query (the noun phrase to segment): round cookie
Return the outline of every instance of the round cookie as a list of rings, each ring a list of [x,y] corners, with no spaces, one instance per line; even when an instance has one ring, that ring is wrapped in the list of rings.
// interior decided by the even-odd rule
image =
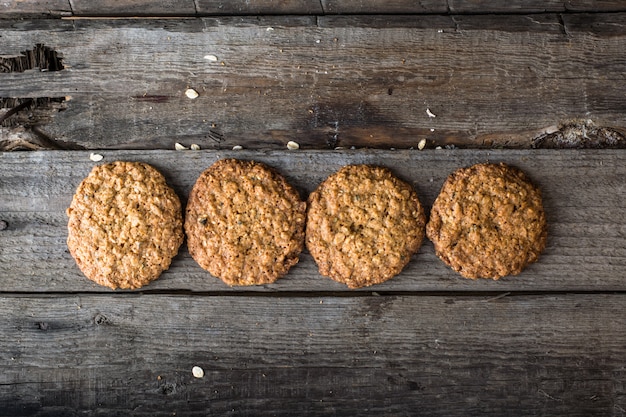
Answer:
[[[306,210],[306,203],[301,200],[297,192],[282,175],[262,163],[232,159],[224,159],[217,162],[202,173],[192,189],[186,209],[185,228],[188,240],[188,248],[195,261],[203,268],[229,285],[246,285],[269,284],[286,274],[291,267],[297,263],[304,244],[304,230]]]
[[[437,256],[453,269],[466,278],[490,278],[496,280],[503,276],[519,274],[528,264],[536,261],[545,247],[547,238],[547,225],[540,190],[534,186],[523,172],[504,163],[496,164],[485,163],[457,170],[447,178],[432,208],[426,236],[433,242]]]
[[[381,283],[398,274],[408,263],[412,255],[418,251],[424,237],[425,214],[413,187],[397,178],[387,168],[365,165],[350,165],[344,167],[329,177],[310,195],[306,231],[306,246],[317,263],[320,273],[346,285],[351,289]]]
[[[94,167],[90,173],[80,184],[67,211],[69,217],[67,245],[81,271],[90,279],[101,285],[112,288],[133,289],[139,288],[156,279],[164,270],[168,269],[183,240],[181,203],[175,192],[167,185],[164,177],[153,167],[145,163],[118,161]]]

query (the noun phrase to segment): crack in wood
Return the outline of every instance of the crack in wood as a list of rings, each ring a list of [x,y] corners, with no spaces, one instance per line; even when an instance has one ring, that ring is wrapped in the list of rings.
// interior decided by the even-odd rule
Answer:
[[[41,130],[40,126],[51,122],[56,113],[66,110],[66,97],[44,97],[28,98],[0,97],[0,151],[48,149],[63,149],[68,148]],[[62,71],[64,67],[60,54],[55,50],[42,44],[36,44],[33,49],[23,51],[17,56],[0,56],[0,73],[18,73],[38,69],[43,72]]]
[[[20,55],[13,57],[0,57],[0,72],[8,73],[13,72],[22,72],[33,69],[38,68],[42,71],[59,71],[64,69],[62,61],[62,57],[59,56],[58,52],[53,49],[42,44],[36,44],[32,50],[22,51]]]
[[[67,105],[64,97],[15,98],[6,98],[0,97],[0,151],[51,149],[65,149],[69,147],[51,137],[41,129],[41,126],[51,122],[53,117],[59,112],[64,111]]]
[[[597,126],[591,119],[573,119],[561,123],[558,127],[558,130],[545,133],[533,139],[531,145],[534,148],[626,148],[626,138],[623,132],[610,127],[603,127]]]

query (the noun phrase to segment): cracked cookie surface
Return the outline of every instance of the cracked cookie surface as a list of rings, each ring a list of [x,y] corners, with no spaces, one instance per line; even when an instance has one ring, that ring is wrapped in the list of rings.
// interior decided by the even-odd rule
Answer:
[[[346,285],[351,289],[381,283],[400,273],[420,246],[424,236],[425,214],[413,187],[397,178],[387,168],[367,165],[348,165],[330,176],[309,196],[306,235],[306,245],[318,265],[320,273]]]
[[[457,170],[448,177],[433,205],[427,227],[427,236],[433,242],[437,256],[454,270],[469,279],[484,278],[498,279],[504,276],[518,274],[529,264],[536,261],[546,245],[547,235],[547,225],[540,190],[534,186],[523,172],[504,163],[496,164],[484,163]]]
[[[297,263],[304,244],[304,229],[307,204],[301,200],[296,190],[278,172],[262,163],[232,159],[219,160],[202,173],[192,189],[186,209],[185,227],[190,254],[200,266],[229,285],[246,285],[269,284],[283,276]]]
[[[117,161],[94,167],[88,176],[79,185],[67,213],[69,218],[67,245],[78,266],[87,277],[97,283],[111,288],[136,289],[158,278],[163,271],[168,269],[183,240],[181,203],[177,195],[167,184],[163,175],[146,163]]]

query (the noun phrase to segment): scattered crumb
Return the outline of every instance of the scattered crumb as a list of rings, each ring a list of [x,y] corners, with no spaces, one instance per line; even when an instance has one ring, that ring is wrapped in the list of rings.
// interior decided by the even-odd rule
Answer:
[[[237,145],[233,146],[232,150],[241,150],[244,148],[240,145]]]
[[[433,128],[431,128],[430,131],[433,132],[436,130]]]
[[[160,375],[158,375],[157,378],[157,380],[160,380],[158,381],[162,380],[162,376]]]
[[[441,146],[438,146],[434,149],[439,150],[443,149],[442,148]]]
[[[202,368],[198,366],[194,366],[192,369],[192,373],[195,378],[203,378],[204,376],[204,372]]]
[[[315,43],[319,44],[321,41],[322,40],[319,39],[315,40]]]
[[[191,144],[190,149],[195,151],[200,150],[200,146],[196,144]]]
[[[175,143],[175,150],[187,150],[188,148],[183,145],[179,143]]]
[[[418,148],[419,150],[423,150],[425,148],[426,144],[426,139],[421,139],[418,144]]]
[[[193,89],[190,88],[185,91],[185,95],[190,99],[194,99],[198,97],[199,95],[197,91]]]
[[[426,114],[427,114],[429,118],[434,118],[436,117],[435,113],[434,115],[428,107],[426,110]]]
[[[209,55],[205,55],[204,58],[205,59],[209,61],[216,62],[218,61],[218,57],[214,55],[210,54]]]
[[[94,162],[98,162],[104,159],[103,155],[94,153],[91,153],[89,157],[90,160]]]
[[[437,33],[438,31],[438,33],[442,33],[445,31],[442,29],[438,29]]]
[[[296,150],[300,148],[300,146],[297,142],[291,141],[290,140],[287,144],[287,148],[290,150]]]
[[[265,30],[269,32],[270,31],[274,31],[274,28],[273,27],[269,27]]]

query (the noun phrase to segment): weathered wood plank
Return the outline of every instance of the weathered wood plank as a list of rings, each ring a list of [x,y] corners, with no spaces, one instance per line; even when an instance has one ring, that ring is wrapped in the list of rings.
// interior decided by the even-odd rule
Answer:
[[[438,260],[430,243],[425,243],[404,272],[389,282],[364,291],[625,291],[626,246],[626,150],[598,151],[510,150],[506,151],[448,150],[416,151],[291,151],[271,152],[245,151],[103,151],[104,161],[123,160],[138,160],[151,163],[163,172],[168,180],[184,200],[201,171],[221,157],[234,157],[264,161],[284,173],[305,198],[328,174],[349,163],[367,163],[387,166],[415,186],[423,203],[430,208],[446,176],[458,168],[479,162],[506,162],[525,170],[542,189],[549,225],[548,245],[539,262],[531,266],[519,276],[494,281],[488,280],[472,281],[461,278]],[[109,291],[92,283],[83,277],[66,249],[66,209],[78,184],[93,166],[88,152],[0,153],[0,219],[8,223],[8,229],[0,231],[0,292]],[[158,280],[150,284],[147,290],[222,291],[344,291],[346,287],[319,275],[311,256],[303,253],[300,263],[284,278],[272,285],[231,289],[201,269],[183,248],[169,270]]]
[[[30,0],[26,1],[22,0],[2,0],[0,3],[0,18],[35,17],[47,17],[70,16],[72,12],[70,4],[68,0]]]
[[[85,295],[54,297],[0,297],[0,354],[4,366],[0,378],[0,409],[3,415],[70,416],[87,414],[152,416],[249,415],[269,416],[296,415],[416,415],[467,416],[537,415],[548,416],[621,416],[626,406],[626,334],[625,295],[513,296],[493,300],[486,297],[319,297],[291,298],[257,297],[102,296]],[[190,372],[193,365],[204,368],[205,378],[195,379]]]
[[[196,11],[194,0],[161,0],[157,1],[145,0],[100,0],[96,1],[84,0],[70,0],[73,15],[78,16],[184,16],[195,15]]]
[[[385,1],[377,0],[321,0],[326,14],[391,14],[395,13],[402,14],[439,13],[461,14],[468,13],[532,13],[578,11],[593,12],[626,11],[626,6],[623,1],[617,0],[597,1],[575,0],[570,1],[552,0],[514,0],[510,1],[504,0],[430,0],[426,1],[400,0]]]
[[[495,1],[485,0],[447,0],[449,5],[449,12],[454,13],[481,13],[485,12],[498,13],[527,13],[585,11],[585,12],[604,11],[622,11],[626,10],[626,5],[621,0],[602,0],[598,1],[578,0],[570,0],[566,1],[554,0],[514,0],[510,1],[502,0]]]
[[[329,14],[409,14],[432,13],[446,13],[450,11],[447,0],[429,0],[416,2],[408,0],[392,0],[388,1],[370,0],[320,0],[323,6],[324,13]],[[488,10],[490,6],[485,6],[483,10]]]
[[[316,0],[284,0],[280,1],[264,0],[195,0],[198,15],[244,15],[259,14],[263,15],[284,14],[314,14],[319,15],[324,13],[321,3]]]
[[[430,0],[417,2],[412,0],[322,0],[318,1],[294,0],[276,2],[268,0],[240,0],[234,1],[214,0],[156,1],[138,0],[101,0],[96,2],[84,0],[31,0],[27,1],[5,0],[0,3],[0,18],[73,16],[182,16],[276,14],[415,14],[449,13],[454,14],[475,13],[530,13],[553,12],[609,12],[626,11],[626,7],[621,0],[588,1],[584,0],[561,1],[557,0],[510,1],[464,0]]]
[[[619,135],[625,134],[626,52],[626,13],[583,15],[375,17],[292,17],[232,18],[154,21],[0,21],[3,54],[16,54],[42,41],[62,55],[66,69],[52,73],[34,71],[0,74],[0,97],[71,97],[66,109],[39,128],[53,138],[84,147],[172,148],[175,142],[196,142],[205,147],[228,148],[238,144],[250,148],[281,148],[292,138],[310,148],[362,146],[408,148],[424,137],[434,144],[529,146],[533,137],[558,130],[560,123],[576,119],[592,120],[596,125],[614,128]],[[183,95],[189,86],[201,94],[192,102]]]

